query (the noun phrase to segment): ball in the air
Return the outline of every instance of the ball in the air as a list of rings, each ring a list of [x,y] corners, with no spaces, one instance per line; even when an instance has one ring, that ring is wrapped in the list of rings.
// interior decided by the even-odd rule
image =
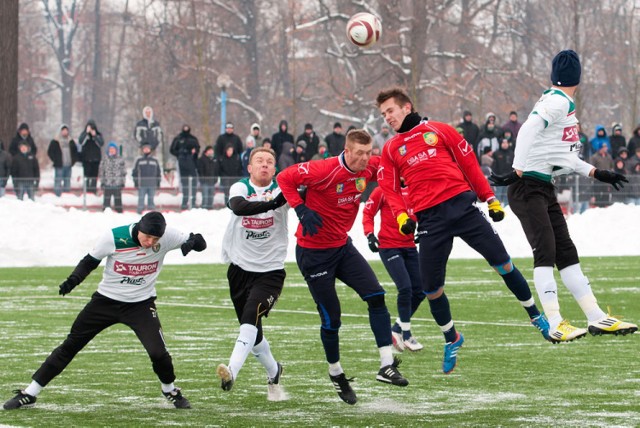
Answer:
[[[347,24],[346,31],[348,40],[355,45],[359,47],[367,47],[372,45],[379,40],[381,33],[381,24],[379,19],[375,16],[369,13],[357,13],[350,18]]]

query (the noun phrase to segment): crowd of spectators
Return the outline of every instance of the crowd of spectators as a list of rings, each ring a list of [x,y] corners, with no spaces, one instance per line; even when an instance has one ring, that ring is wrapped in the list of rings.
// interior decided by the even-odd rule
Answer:
[[[81,162],[83,173],[82,182],[85,193],[103,194],[103,206],[122,212],[122,192],[128,175],[125,158],[135,158],[129,174],[138,193],[137,212],[155,208],[154,198],[164,177],[171,185],[178,173],[182,197],[180,209],[196,208],[198,190],[202,195],[200,208],[213,209],[216,192],[226,202],[230,185],[239,178],[248,176],[247,166],[251,151],[257,147],[271,147],[276,153],[278,171],[297,163],[340,155],[344,147],[346,134],[353,126],[345,130],[340,122],[336,122],[323,139],[309,122],[295,138],[286,120],[281,120],[271,137],[265,136],[259,123],[251,124],[244,139],[239,136],[232,122],[226,123],[224,132],[203,149],[187,123],[168,145],[168,154],[164,154],[164,132],[149,105],[142,110],[142,119],[135,124],[131,143],[106,142],[95,121],[89,119],[77,139],[73,138],[68,125],[62,124],[48,145],[47,154],[53,166],[54,174],[53,192],[58,197],[70,190],[72,166]],[[640,205],[640,124],[635,128],[627,141],[621,123],[613,123],[608,133],[606,126],[596,125],[591,139],[579,127],[580,157],[598,168],[612,170],[629,176],[631,182],[620,192],[611,192],[610,188],[591,181],[578,182],[579,178],[570,176],[557,183],[560,190],[573,187],[582,212],[590,206],[606,206],[617,201]],[[521,122],[516,111],[511,111],[502,125],[494,112],[485,113],[483,124],[477,124],[471,111],[465,110],[456,129],[472,146],[482,169],[487,176],[492,172],[501,175],[510,172]],[[21,123],[7,150],[0,141],[0,197],[4,196],[6,187],[11,178],[17,199],[34,198],[40,182],[40,168],[36,155],[38,149],[27,123]],[[383,124],[373,137],[375,154],[379,154],[385,144],[394,134],[387,124]],[[508,206],[506,187],[495,187],[496,196]]]

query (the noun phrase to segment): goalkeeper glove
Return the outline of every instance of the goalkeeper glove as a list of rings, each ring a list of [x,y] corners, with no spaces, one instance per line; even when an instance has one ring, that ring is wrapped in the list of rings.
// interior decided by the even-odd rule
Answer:
[[[490,183],[495,186],[507,186],[512,184],[519,180],[520,178],[515,171],[511,171],[513,172],[503,175],[497,175],[492,172],[489,178]]]
[[[302,204],[295,207],[295,210],[302,226],[302,230],[303,236],[307,235],[312,236],[318,233],[318,229],[322,227],[323,221],[319,214],[315,211],[309,208],[304,204]]]
[[[505,213],[503,208],[501,205],[500,201],[494,197],[493,201],[488,204],[489,215],[492,219],[494,222],[498,222],[504,219]]]
[[[64,282],[60,284],[59,289],[59,295],[63,296],[70,293],[79,283],[79,281],[77,277],[73,275],[70,275]]]
[[[599,169],[595,169],[594,174],[594,178],[599,181],[611,184],[617,191],[624,187],[623,182],[628,183],[628,179],[624,175],[611,171]]]
[[[406,213],[401,213],[397,218],[397,222],[399,226],[399,230],[402,235],[406,235],[413,234],[416,228],[416,222],[409,217]]]
[[[377,238],[373,232],[367,235],[368,245],[371,251],[375,253],[379,251],[379,242]]]
[[[205,250],[207,245],[206,242],[201,234],[196,234],[190,233],[189,237],[181,246],[181,250],[184,257],[192,250],[199,252]]]

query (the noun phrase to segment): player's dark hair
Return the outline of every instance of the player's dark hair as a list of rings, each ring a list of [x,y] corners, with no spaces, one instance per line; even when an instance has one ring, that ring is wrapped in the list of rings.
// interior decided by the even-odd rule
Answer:
[[[376,105],[378,108],[382,104],[388,100],[393,98],[398,105],[402,106],[408,103],[411,105],[411,113],[415,112],[413,104],[410,98],[404,89],[399,87],[393,87],[379,92],[376,98]]]
[[[252,149],[249,159],[249,164],[251,164],[254,157],[257,153],[267,153],[271,155],[276,159],[276,155],[274,150],[270,148],[264,147],[259,147]]]
[[[351,142],[358,144],[366,145],[372,143],[372,137],[368,132],[363,129],[353,129],[347,133],[345,146]]]

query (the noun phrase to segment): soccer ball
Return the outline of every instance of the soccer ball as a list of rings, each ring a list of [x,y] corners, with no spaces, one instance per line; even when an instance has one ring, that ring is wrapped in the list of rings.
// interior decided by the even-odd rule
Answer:
[[[381,23],[377,17],[369,13],[357,13],[350,18],[347,24],[346,29],[347,37],[350,42],[359,47],[367,47],[372,45],[379,40],[381,33]]]

